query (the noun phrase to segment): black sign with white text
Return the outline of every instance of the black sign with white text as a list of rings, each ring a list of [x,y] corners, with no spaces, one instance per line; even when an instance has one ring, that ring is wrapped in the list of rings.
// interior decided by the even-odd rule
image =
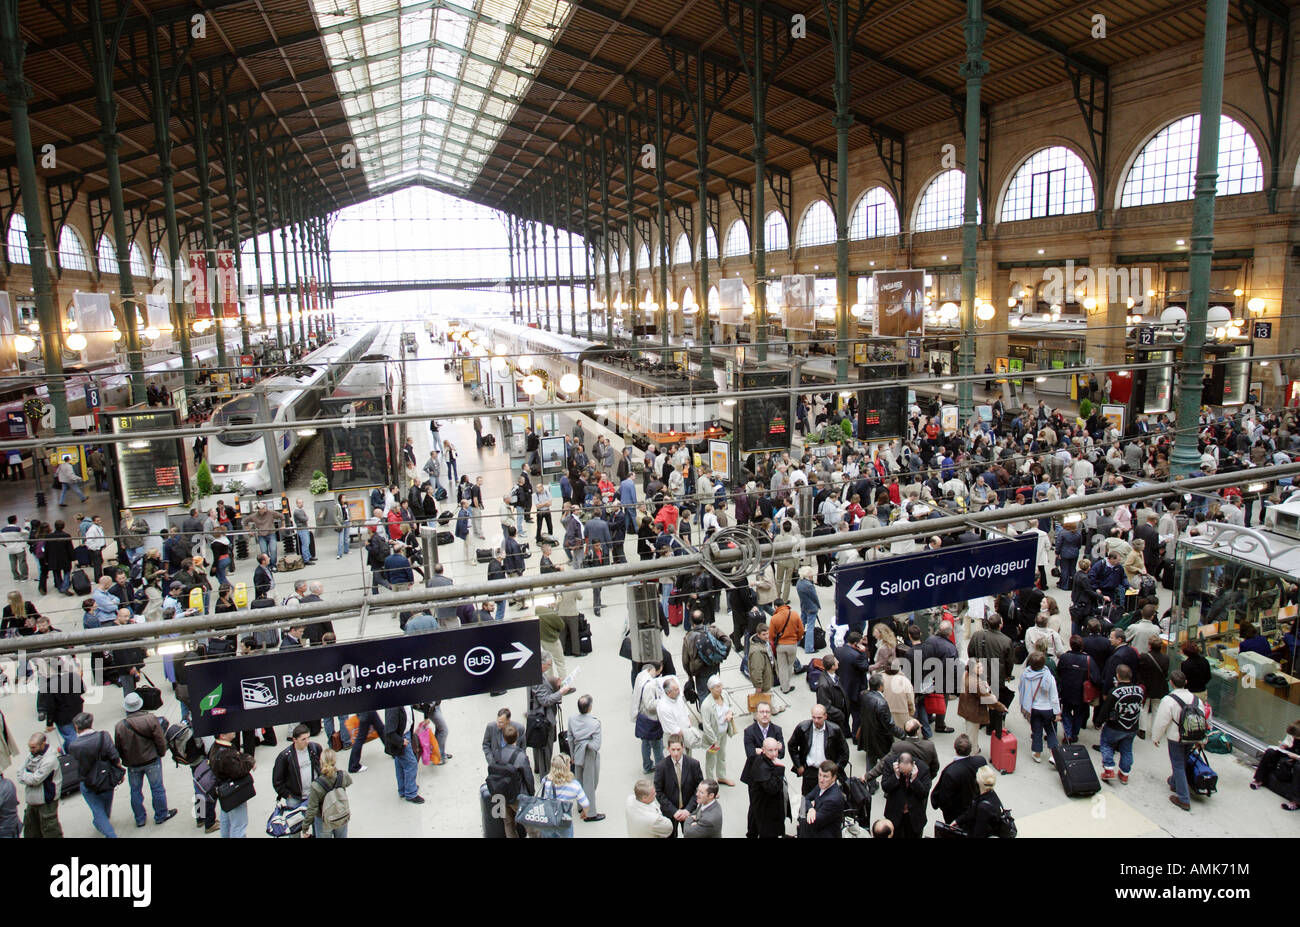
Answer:
[[[199,736],[379,709],[533,685],[540,681],[540,639],[537,619],[473,624],[450,630],[278,651],[272,653],[188,663],[186,668],[193,728]]]

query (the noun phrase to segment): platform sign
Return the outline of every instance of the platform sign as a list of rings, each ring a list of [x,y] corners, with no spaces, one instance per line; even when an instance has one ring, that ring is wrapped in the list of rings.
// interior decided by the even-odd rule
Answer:
[[[919,359],[921,356],[922,346],[922,342],[920,338],[910,337],[907,340],[907,355],[909,359]]]
[[[188,497],[188,479],[185,468],[184,442],[179,438],[154,438],[116,443],[114,447],[117,475],[121,483],[121,508],[150,507],[185,504]],[[147,411],[115,412],[103,413],[108,429],[115,434],[129,434],[135,432],[178,432],[180,419],[176,410],[168,408]]]
[[[1035,580],[1038,538],[1036,534],[1028,537],[988,541],[875,560],[836,570],[835,597],[837,620],[846,623],[863,621],[1008,592],[1033,585]],[[924,532],[924,522],[919,522],[917,532]]]
[[[1272,335],[1272,322],[1262,321],[1257,321],[1253,323],[1253,337],[1256,339],[1271,339]]]
[[[85,394],[86,404],[88,409],[97,410],[101,407],[101,395],[99,386],[93,384],[85,386]]]
[[[1137,343],[1141,346],[1153,346],[1155,343],[1155,337],[1156,333],[1154,327],[1148,326],[1142,326],[1137,329]]]
[[[305,717],[329,717],[535,685],[541,681],[539,622],[535,619],[465,625],[456,629],[272,652],[262,655],[191,662],[186,668],[194,733],[202,736],[295,722]]]

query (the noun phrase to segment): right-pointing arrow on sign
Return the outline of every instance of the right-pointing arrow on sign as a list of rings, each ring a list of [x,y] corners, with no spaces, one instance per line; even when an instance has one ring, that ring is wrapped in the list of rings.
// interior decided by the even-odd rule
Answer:
[[[512,650],[501,655],[502,661],[514,661],[514,669],[520,669],[529,659],[533,655],[533,651],[520,642],[514,642]]]
[[[862,588],[862,581],[858,580],[854,584],[852,588],[846,593],[846,597],[856,605],[863,606],[863,597],[871,595],[875,592],[872,588]]]

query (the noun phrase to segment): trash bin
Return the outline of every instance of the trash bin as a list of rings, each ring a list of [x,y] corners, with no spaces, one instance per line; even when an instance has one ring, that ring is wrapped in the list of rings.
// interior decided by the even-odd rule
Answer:
[[[485,783],[480,787],[481,813],[484,838],[497,838],[502,839],[506,838],[505,821],[504,817],[493,814],[495,803]]]

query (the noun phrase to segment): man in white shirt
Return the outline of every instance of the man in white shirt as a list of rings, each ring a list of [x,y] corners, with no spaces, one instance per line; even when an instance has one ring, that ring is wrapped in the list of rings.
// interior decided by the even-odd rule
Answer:
[[[1092,478],[1095,473],[1093,465],[1084,455],[1080,454],[1074,460],[1072,471],[1076,485],[1081,485],[1087,480]]]
[[[84,544],[90,552],[91,565],[93,569],[94,580],[98,581],[103,573],[103,552],[106,545],[106,539],[101,516],[96,515],[87,529],[84,538]]]

